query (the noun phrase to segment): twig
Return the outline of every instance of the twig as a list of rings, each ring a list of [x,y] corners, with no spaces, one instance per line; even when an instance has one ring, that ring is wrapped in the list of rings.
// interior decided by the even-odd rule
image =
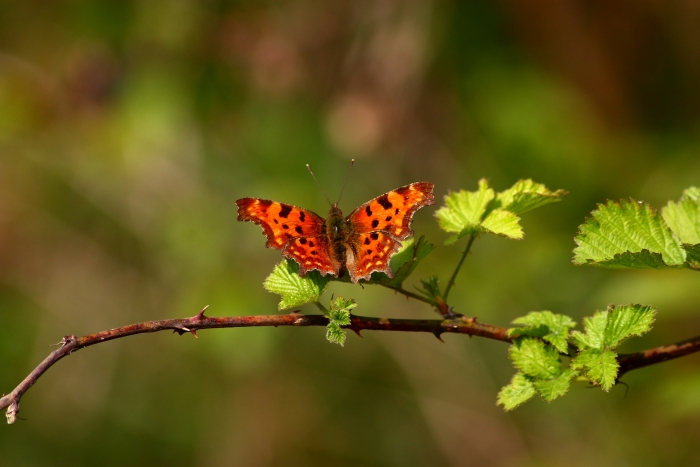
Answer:
[[[196,336],[197,331],[203,329],[266,326],[327,326],[328,320],[324,315],[303,315],[297,312],[281,315],[242,316],[224,317],[208,317],[203,315],[206,308],[195,316],[188,318],[152,321],[134,324],[80,337],[71,335],[63,338],[58,349],[52,352],[11,392],[0,399],[0,410],[7,408],[6,416],[9,424],[15,423],[19,410],[20,400],[24,393],[32,387],[47,370],[61,359],[82,348],[116,339],[138,334],[171,330],[181,335],[189,332]],[[508,342],[507,329],[476,322],[476,319],[463,317],[447,320],[392,319],[356,316],[352,315],[350,326],[343,327],[358,333],[363,330],[415,332],[424,332],[433,333],[439,340],[442,333],[456,333],[480,336],[497,340]]]
[[[627,354],[620,354],[618,357],[619,368],[618,375],[618,379],[630,371],[681,357],[693,353],[700,351],[700,335],[674,344],[654,348],[639,352]]]
[[[220,317],[208,317],[204,315],[206,308],[193,317],[144,322],[125,326],[80,337],[72,335],[64,337],[60,343],[60,347],[51,353],[11,392],[0,399],[0,410],[7,409],[6,416],[9,424],[15,423],[19,410],[21,398],[47,370],[61,359],[82,348],[116,339],[138,334],[171,330],[180,334],[191,333],[196,337],[196,331],[203,329],[267,326],[327,326],[328,320],[324,315],[303,315],[295,311],[289,314],[275,315]],[[413,332],[424,332],[431,333],[441,340],[441,333],[452,333],[483,337],[506,342],[511,342],[506,328],[480,323],[476,319],[461,316],[442,320],[394,319],[358,316],[351,315],[351,324],[343,327],[351,330],[358,334],[363,330]],[[630,371],[677,358],[700,351],[700,335],[688,340],[635,353],[618,355],[620,367],[618,379]]]
[[[460,270],[462,265],[466,258],[477,235],[475,234],[471,234],[469,240],[465,249],[454,271],[447,284],[445,291],[442,298],[446,301],[450,291],[455,282],[457,276]]]

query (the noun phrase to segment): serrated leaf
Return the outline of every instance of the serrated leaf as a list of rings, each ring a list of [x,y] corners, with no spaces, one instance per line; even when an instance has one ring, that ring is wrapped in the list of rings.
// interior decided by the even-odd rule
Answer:
[[[610,201],[605,205],[599,205],[598,209],[592,213],[592,217],[579,227],[579,234],[575,240],[578,246],[574,250],[574,264],[625,267],[615,255],[634,254],[641,253],[646,249],[651,254],[657,253],[661,255],[663,264],[670,267],[678,267],[684,263],[686,255],[661,217],[648,204],[632,201],[623,201],[619,203]],[[634,261],[630,260],[627,267],[649,267],[647,261]],[[627,255],[627,259],[635,259]]]
[[[391,258],[390,263],[394,276],[390,280],[386,274],[376,272],[372,274],[372,281],[378,282],[390,286],[399,287],[413,272],[418,265],[436,246],[426,241],[424,236],[421,236],[416,243],[413,238],[404,242],[401,249]]]
[[[528,338],[520,338],[515,340],[509,349],[509,353],[515,367],[523,373],[529,376],[540,379],[550,379],[558,376],[561,372],[560,362],[558,353],[555,348],[546,345],[540,340]]]
[[[570,387],[571,381],[576,374],[575,372],[568,368],[562,371],[561,375],[553,379],[547,380],[535,380],[533,384],[538,393],[545,401],[550,402],[566,394]]]
[[[430,299],[434,301],[442,297],[439,287],[438,281],[438,277],[433,275],[434,276],[430,276],[428,280],[420,280],[423,289],[416,287],[415,288],[418,292]]]
[[[587,377],[594,383],[601,386],[606,392],[614,385],[617,375],[619,365],[616,359],[616,354],[610,350],[602,351],[594,349],[590,349],[582,352],[572,360],[572,368],[576,370],[582,370]]]
[[[496,199],[496,206],[514,213],[519,214],[542,206],[551,203],[559,201],[568,194],[565,190],[558,190],[553,192],[548,189],[542,184],[536,183],[530,179],[526,179],[517,181],[511,188],[497,194]]]
[[[326,337],[329,342],[338,344],[344,346],[346,335],[345,331],[341,326],[346,326],[351,324],[351,310],[357,307],[357,305],[353,299],[346,299],[342,297],[339,297],[332,301],[331,301],[329,313],[328,312],[329,323],[327,326],[327,332]]]
[[[495,193],[493,189],[489,188],[487,180],[481,178],[478,190],[474,192],[469,192],[465,190],[450,193],[445,196],[445,205],[435,212],[440,228],[447,232],[461,233],[468,229],[472,228],[474,234],[479,232],[479,225],[490,201],[494,199]]]
[[[700,201],[692,199],[692,196],[686,196],[684,192],[684,197],[678,202],[669,202],[662,210],[662,214],[663,218],[669,227],[682,243],[691,244],[700,244]]]
[[[503,406],[506,411],[512,410],[532,398],[537,393],[531,380],[521,373],[516,373],[509,384],[502,388],[498,395],[497,404]]]
[[[652,306],[634,305],[621,306],[611,307],[607,312],[607,322],[604,340],[606,347],[613,348],[618,346],[621,342],[630,337],[635,336],[640,336],[650,330],[656,314],[656,310]]]
[[[264,288],[270,292],[277,294],[281,296],[281,300],[278,307],[281,310],[299,306],[308,303],[318,301],[325,288],[330,280],[330,276],[321,276],[319,272],[315,270],[307,273],[303,278],[298,275],[299,267],[295,261],[285,259],[276,265],[271,273],[264,281]]]
[[[681,198],[681,201],[689,200],[694,201],[700,203],[700,188],[698,187],[689,187],[688,189],[684,190],[684,192]]]
[[[332,322],[327,325],[327,330],[326,337],[329,342],[337,344],[343,346],[346,339],[346,332],[336,323]]]
[[[598,349],[602,350],[604,348],[605,330],[607,324],[608,312],[606,311],[598,312],[594,313],[593,317],[587,317],[583,319],[585,334],[578,331],[570,333],[576,342],[578,348],[582,350],[587,349]]]
[[[515,319],[512,323],[526,326],[521,328],[513,328],[509,330],[509,337],[529,336],[540,338],[552,344],[560,353],[568,353],[568,335],[571,328],[575,327],[576,323],[568,316],[559,314],[555,314],[549,311],[529,312],[526,316]]]
[[[488,214],[481,224],[482,230],[486,233],[490,233],[514,239],[522,239],[524,235],[523,230],[519,222],[520,218],[515,213],[502,209],[495,209]]]

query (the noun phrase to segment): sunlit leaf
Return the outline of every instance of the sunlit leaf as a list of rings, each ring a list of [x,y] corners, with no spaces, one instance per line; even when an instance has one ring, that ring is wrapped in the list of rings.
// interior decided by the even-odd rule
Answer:
[[[600,206],[592,213],[592,217],[579,227],[580,233],[575,240],[578,245],[574,250],[574,263],[613,267],[633,267],[637,268],[658,267],[658,262],[653,259],[653,254],[660,254],[664,265],[669,266],[680,266],[684,263],[686,254],[661,217],[649,205],[639,202],[631,201],[611,202]],[[635,254],[646,258],[638,261],[634,260]]]
[[[669,202],[662,210],[662,215],[668,226],[679,239],[682,243],[694,245],[700,243],[700,200],[697,199],[698,188],[693,187],[686,190],[679,202]]]
[[[542,339],[552,344],[560,353],[568,353],[568,335],[571,328],[575,327],[576,323],[569,317],[561,314],[555,314],[549,311],[529,312],[526,316],[515,319],[512,323],[522,325],[525,327],[517,328],[513,328],[509,330],[509,336],[514,337],[524,336],[537,337]]]
[[[609,308],[607,312],[607,323],[604,334],[605,347],[612,348],[617,346],[626,339],[633,336],[640,336],[650,330],[656,314],[656,310],[652,306],[634,305],[629,305],[625,306],[617,306]]]
[[[517,181],[511,188],[497,194],[496,199],[496,206],[514,213],[519,214],[539,207],[550,203],[559,201],[568,194],[565,190],[558,190],[553,192],[548,189],[542,184],[536,183],[530,179],[526,179]]]
[[[546,345],[540,340],[529,338],[520,338],[515,340],[513,344],[509,349],[509,353],[515,367],[525,374],[532,377],[542,379],[550,379],[559,375],[561,372],[559,356],[555,348]]]
[[[572,360],[572,368],[576,370],[580,370],[594,383],[601,386],[607,392],[614,384],[617,376],[618,366],[615,353],[610,350],[602,351],[595,349],[591,349],[581,352],[578,356]]]
[[[534,386],[538,393],[545,401],[550,402],[566,394],[569,390],[572,378],[577,375],[575,372],[567,368],[557,377],[549,380],[542,380],[540,379],[533,381]]]
[[[330,303],[330,309],[328,314],[329,322],[327,326],[327,332],[326,337],[329,342],[338,344],[343,346],[346,339],[346,334],[342,326],[346,326],[351,324],[351,310],[357,307],[357,305],[353,299],[344,299],[343,297],[339,297]]]
[[[503,406],[506,411],[512,410],[518,406],[532,398],[537,393],[534,386],[530,379],[521,373],[517,373],[512,379],[510,383],[502,388],[498,395],[497,404]]]
[[[571,334],[575,341],[579,349],[603,349],[605,340],[605,329],[607,325],[608,312],[606,311],[599,312],[594,313],[593,317],[586,317],[583,321],[585,332],[575,331]]]
[[[317,301],[323,292],[330,279],[330,276],[321,276],[319,272],[315,270],[307,273],[303,278],[298,275],[299,267],[295,261],[289,260],[283,260],[275,266],[272,272],[264,281],[264,288],[270,292],[277,294],[281,296],[281,300],[278,306],[280,310],[286,309]]]

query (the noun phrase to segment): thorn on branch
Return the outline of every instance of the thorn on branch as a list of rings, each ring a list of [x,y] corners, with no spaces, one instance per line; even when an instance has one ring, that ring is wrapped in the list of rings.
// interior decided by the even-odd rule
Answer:
[[[361,336],[361,331],[362,330],[358,329],[351,328],[355,333],[358,337],[363,338],[362,334]]]
[[[441,337],[442,331],[434,331],[433,333],[438,340],[443,343],[445,343],[445,342]]]
[[[209,307],[209,305],[207,305],[194,317],[196,321],[203,320],[205,317],[204,313]]]

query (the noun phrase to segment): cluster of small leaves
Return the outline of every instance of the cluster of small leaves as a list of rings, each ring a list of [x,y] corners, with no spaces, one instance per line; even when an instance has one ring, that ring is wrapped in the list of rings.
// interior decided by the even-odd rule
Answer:
[[[342,326],[347,326],[351,324],[350,316],[351,310],[358,306],[353,299],[345,299],[341,296],[336,299],[331,301],[330,308],[328,315],[329,323],[327,326],[327,330],[326,337],[329,342],[343,346],[346,338],[346,333]]]
[[[700,189],[696,187],[687,188],[678,202],[670,201],[659,213],[649,205],[641,201],[627,200],[600,205],[579,229],[579,234],[575,240],[578,246],[574,249],[574,263],[616,268],[656,269],[667,268],[687,268],[700,271]]]
[[[595,313],[592,318],[584,318],[584,332],[570,330],[577,325],[569,317],[552,313],[548,311],[533,312],[513,322],[524,326],[509,330],[509,335],[515,339],[509,353],[515,367],[519,370],[508,385],[501,390],[498,397],[498,404],[503,406],[505,410],[511,410],[538,394],[548,402],[566,394],[574,377],[589,382],[607,391],[615,384],[618,370],[616,347],[629,337],[642,335],[650,330],[655,317],[656,310],[650,306],[636,305],[611,306],[605,311]],[[569,368],[562,368],[561,355],[572,355]],[[570,338],[574,342],[575,347],[569,345]]]
[[[445,198],[445,206],[439,209],[435,214],[442,229],[455,234],[445,241],[445,245],[452,244],[466,235],[493,234],[513,239],[522,239],[524,235],[518,214],[522,213],[553,202],[559,201],[568,193],[563,190],[551,191],[541,184],[536,183],[529,179],[516,182],[512,187],[499,193],[490,188],[486,179],[479,180],[478,191],[472,192],[462,190],[448,194]]]

